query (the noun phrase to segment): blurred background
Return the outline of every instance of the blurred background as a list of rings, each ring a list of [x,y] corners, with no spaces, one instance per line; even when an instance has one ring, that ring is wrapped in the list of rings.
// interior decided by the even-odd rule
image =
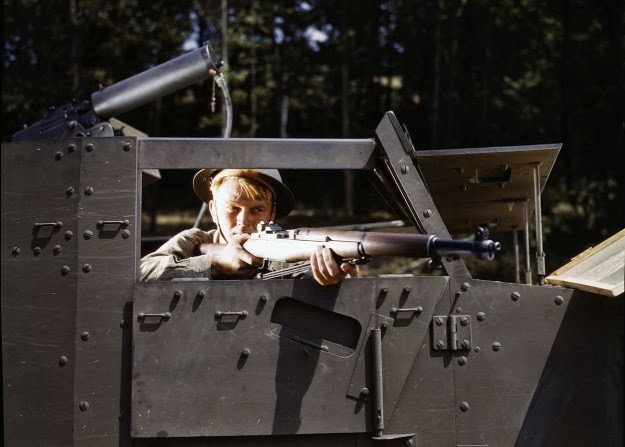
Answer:
[[[49,106],[63,105],[72,99],[89,99],[91,93],[209,42],[222,61],[233,104],[232,137],[371,138],[385,111],[392,110],[409,131],[416,150],[557,143],[564,145],[542,195],[544,242],[547,272],[553,271],[574,256],[625,227],[624,163],[625,105],[625,3],[619,0],[541,0],[335,1],[119,0],[4,1],[3,21],[2,128],[3,142],[25,124],[41,119]],[[298,197],[298,210],[284,226],[316,226],[392,220],[397,218],[364,179],[351,172],[287,172],[283,175]],[[152,137],[221,137],[225,126],[222,96],[217,88],[217,111],[210,112],[214,84],[208,80],[117,117]],[[162,237],[192,225],[201,206],[191,189],[192,171],[163,172],[161,181],[144,188],[143,229],[145,236]],[[513,280],[510,248],[499,261],[480,268],[479,276]],[[509,234],[497,237],[511,248]]]

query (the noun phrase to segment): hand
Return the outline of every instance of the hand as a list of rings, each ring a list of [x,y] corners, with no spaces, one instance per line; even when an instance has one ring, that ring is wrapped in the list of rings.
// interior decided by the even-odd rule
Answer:
[[[249,234],[235,235],[227,244],[208,244],[210,248],[205,245],[202,246],[202,252],[208,253],[211,257],[211,269],[215,277],[250,278],[256,275],[263,264],[263,259],[254,256],[245,250],[242,246],[249,238]]]
[[[357,276],[359,272],[358,266],[345,262],[338,265],[334,257],[332,252],[329,248],[319,245],[311,255],[310,259],[311,269],[315,280],[322,285],[332,285],[337,283],[344,279],[348,274],[352,276]]]

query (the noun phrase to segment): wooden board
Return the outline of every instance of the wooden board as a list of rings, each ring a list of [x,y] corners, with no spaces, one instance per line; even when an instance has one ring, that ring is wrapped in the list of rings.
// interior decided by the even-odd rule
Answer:
[[[625,228],[619,232],[595,247],[590,248],[574,258],[567,264],[557,270],[545,279],[546,283],[554,285],[561,285],[612,297],[621,295],[624,291],[625,261]]]

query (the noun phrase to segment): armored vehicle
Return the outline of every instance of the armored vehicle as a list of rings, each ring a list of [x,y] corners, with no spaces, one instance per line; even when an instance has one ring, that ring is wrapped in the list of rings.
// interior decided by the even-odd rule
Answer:
[[[4,444],[8,446],[222,446],[490,446],[617,446],[623,440],[623,299],[546,283],[540,221],[540,196],[561,148],[559,144],[417,152],[393,112],[387,113],[367,139],[188,139],[140,137],[117,134],[96,110],[95,119],[76,124],[59,115],[63,136],[52,136],[41,130],[2,145],[2,375]],[[197,169],[205,166],[366,171],[398,213],[420,233],[448,237],[484,222],[499,231],[521,231],[525,237],[525,279],[513,282],[474,279],[462,258],[442,257],[440,275],[391,275],[349,278],[325,288],[308,279],[140,281],[142,172],[157,169]],[[536,216],[537,284],[531,284],[529,215]]]

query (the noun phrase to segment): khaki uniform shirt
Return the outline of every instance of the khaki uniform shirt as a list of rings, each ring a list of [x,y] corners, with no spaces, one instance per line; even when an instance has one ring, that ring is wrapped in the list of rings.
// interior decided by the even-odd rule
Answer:
[[[216,230],[206,231],[196,228],[192,228],[181,232],[174,236],[155,251],[143,257],[140,264],[141,281],[156,280],[170,280],[176,278],[202,278],[213,279],[211,275],[211,260],[210,255],[195,255],[194,251],[197,246],[204,243],[215,243],[215,236]],[[305,262],[291,264],[282,262],[270,261],[257,276],[259,277],[268,272],[273,272],[294,265],[305,266]],[[299,273],[293,274],[288,273],[282,276],[292,278],[312,275]]]

